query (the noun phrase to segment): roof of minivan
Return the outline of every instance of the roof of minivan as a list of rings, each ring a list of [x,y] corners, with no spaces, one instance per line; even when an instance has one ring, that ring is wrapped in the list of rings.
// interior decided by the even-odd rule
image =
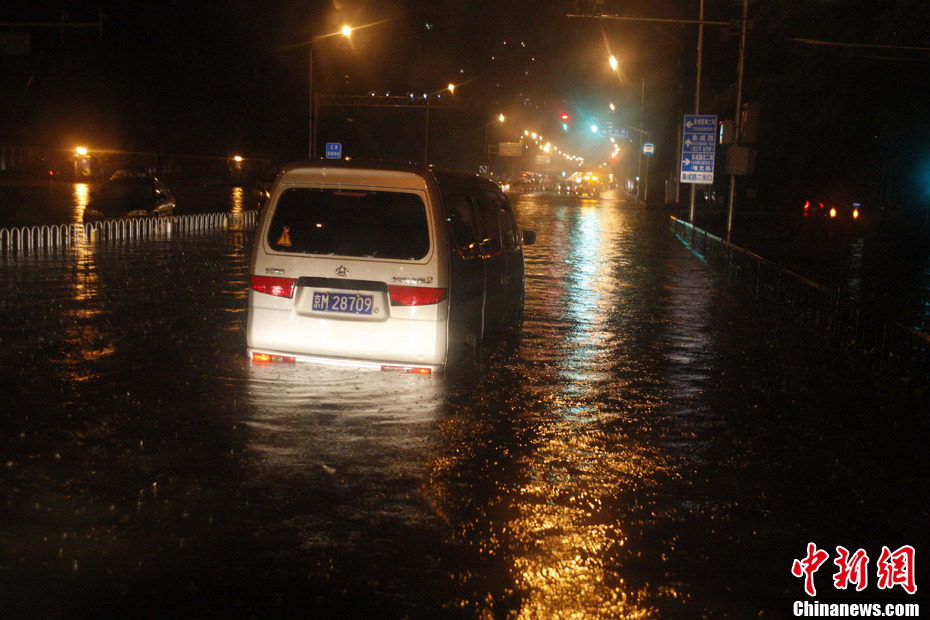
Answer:
[[[316,169],[336,169],[359,170],[394,171],[418,175],[428,182],[434,181],[441,184],[465,186],[477,189],[500,190],[498,185],[478,175],[458,172],[436,168],[432,166],[423,166],[419,164],[385,161],[306,160],[289,163],[282,169],[281,174],[299,170]]]

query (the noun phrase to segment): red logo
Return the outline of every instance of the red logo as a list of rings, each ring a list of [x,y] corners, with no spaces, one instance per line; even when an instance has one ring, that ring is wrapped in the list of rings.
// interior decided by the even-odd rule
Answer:
[[[797,577],[805,576],[805,590],[808,595],[812,597],[816,595],[816,589],[814,585],[813,576],[823,563],[828,559],[829,555],[826,551],[818,550],[815,544],[812,542],[807,544],[807,556],[802,560],[795,560],[792,567],[792,574]]]
[[[881,589],[890,589],[899,585],[910,595],[916,594],[915,563],[916,550],[911,546],[906,544],[893,552],[884,545],[877,564],[877,586]],[[868,566],[870,559],[865,550],[859,549],[852,554],[844,546],[836,546],[837,557],[832,562],[839,568],[833,576],[833,586],[839,590],[845,590],[853,584],[858,592],[868,587]],[[814,581],[814,575],[829,558],[828,552],[819,548],[811,541],[807,546],[807,553],[804,558],[794,560],[791,570],[793,576],[804,579],[804,591],[811,597],[817,596]]]

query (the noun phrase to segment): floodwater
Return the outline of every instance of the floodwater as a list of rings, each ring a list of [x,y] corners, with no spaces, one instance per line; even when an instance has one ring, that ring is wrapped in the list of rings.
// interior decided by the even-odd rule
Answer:
[[[302,365],[253,365],[244,356],[249,232],[231,231],[0,258],[0,502],[0,595],[6,616],[21,617],[156,616],[451,618],[600,618],[789,617],[793,601],[810,599],[790,569],[811,541],[832,554],[814,580],[823,598],[918,602],[901,587],[880,590],[873,575],[882,547],[925,549],[929,508],[926,415],[911,402],[878,385],[835,356],[827,341],[770,306],[747,299],[669,233],[667,216],[606,196],[595,202],[532,194],[514,199],[519,222],[540,237],[527,251],[527,309],[520,336],[488,346],[481,361],[431,378]],[[862,594],[834,589],[832,556],[837,545],[868,552],[873,578]]]
[[[918,216],[874,216],[855,226],[849,221],[832,222],[822,217],[748,212],[735,214],[732,241],[800,275],[841,293],[871,313],[930,333],[930,226]],[[724,237],[725,223],[718,221],[698,223]]]
[[[100,183],[73,183],[37,181],[32,183],[14,182],[0,182],[0,228],[13,228],[65,224],[82,224],[84,210],[100,187]],[[215,184],[189,182],[168,184],[177,201],[177,216],[197,213],[236,212],[258,208],[262,198],[258,188]]]

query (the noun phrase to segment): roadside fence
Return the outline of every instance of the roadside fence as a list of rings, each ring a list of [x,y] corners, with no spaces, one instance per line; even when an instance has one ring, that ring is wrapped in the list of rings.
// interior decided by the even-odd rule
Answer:
[[[83,224],[69,224],[47,225],[0,229],[0,252],[4,253],[51,249],[64,249],[83,244],[95,244],[160,238],[220,230],[240,229],[245,230],[253,228],[257,225],[259,212],[253,210],[233,213],[209,213],[162,217],[102,220]]]
[[[925,398],[930,397],[930,336],[914,328],[863,311],[855,301],[842,294],[785,269],[770,261],[679,219],[671,217],[671,231],[686,245],[709,262],[726,269],[730,276],[744,285],[756,296],[778,300],[800,316],[822,328],[871,370],[881,375],[895,377]]]

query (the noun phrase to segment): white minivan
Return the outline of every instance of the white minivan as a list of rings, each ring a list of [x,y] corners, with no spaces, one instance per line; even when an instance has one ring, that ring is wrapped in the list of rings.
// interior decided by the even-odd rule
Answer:
[[[524,245],[535,241],[534,232],[520,232],[507,198],[496,184],[479,177],[402,164],[319,161],[289,164],[276,179],[260,219],[252,251],[247,332],[248,354],[253,361],[312,362],[427,374],[441,371],[461,354],[475,351],[487,336],[515,322],[522,313],[524,298]]]

